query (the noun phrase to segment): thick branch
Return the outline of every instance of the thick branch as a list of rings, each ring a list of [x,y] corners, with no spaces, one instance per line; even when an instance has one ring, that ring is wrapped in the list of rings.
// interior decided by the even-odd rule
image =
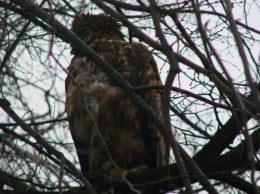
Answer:
[[[217,156],[221,154],[230,144],[232,144],[237,135],[241,133],[242,127],[245,123],[240,123],[242,122],[240,118],[239,113],[236,113],[236,115],[232,115],[231,117],[221,129],[219,129],[207,144],[203,146],[203,147],[194,157],[195,160],[207,156]],[[247,121],[250,120],[248,116]]]

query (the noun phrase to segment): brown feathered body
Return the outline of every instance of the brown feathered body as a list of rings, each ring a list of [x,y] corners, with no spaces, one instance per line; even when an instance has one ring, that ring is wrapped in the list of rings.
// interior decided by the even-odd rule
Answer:
[[[166,149],[164,140],[155,127],[152,121],[144,115],[142,111],[98,66],[80,51],[72,45],[72,49],[71,53],[75,55],[72,60],[68,68],[69,74],[66,79],[66,106],[69,122],[69,126],[76,148],[82,171],[85,174],[102,169],[103,164],[109,160],[103,144],[97,131],[97,127],[101,133],[111,155],[116,163],[120,168],[128,170],[140,166],[145,166],[152,168],[166,163]],[[76,15],[72,24],[72,31],[78,36],[106,61],[134,87],[146,85],[160,85],[160,80],[156,64],[151,54],[146,47],[138,43],[129,43],[125,41],[120,30],[120,26],[114,19],[104,14],[97,15],[83,14]],[[152,107],[159,117],[161,117],[162,102],[161,101],[161,93],[157,90],[146,90],[138,93],[145,102]]]

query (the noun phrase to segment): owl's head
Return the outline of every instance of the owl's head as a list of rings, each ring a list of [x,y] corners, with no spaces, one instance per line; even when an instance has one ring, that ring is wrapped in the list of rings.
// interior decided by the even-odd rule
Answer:
[[[88,13],[86,14],[81,13],[76,15],[75,14],[72,24],[71,30],[87,44],[91,44],[93,41],[104,38],[107,39],[115,39],[124,40],[123,35],[121,31],[121,26],[115,19],[110,16],[106,14],[93,15]],[[75,55],[75,50],[72,45],[72,49],[71,53]]]

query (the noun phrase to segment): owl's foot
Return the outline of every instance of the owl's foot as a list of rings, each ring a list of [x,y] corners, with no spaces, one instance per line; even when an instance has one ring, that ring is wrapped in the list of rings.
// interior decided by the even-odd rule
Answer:
[[[128,173],[138,174],[148,169],[148,167],[144,165],[139,165],[141,166],[132,167],[134,168],[129,169]]]
[[[121,168],[117,169],[112,169],[111,174],[113,180],[118,181],[123,181],[124,176],[125,177],[127,177],[128,174],[138,174],[142,172],[147,169],[148,169],[148,167],[144,165],[139,165],[141,166],[137,166],[130,169]]]

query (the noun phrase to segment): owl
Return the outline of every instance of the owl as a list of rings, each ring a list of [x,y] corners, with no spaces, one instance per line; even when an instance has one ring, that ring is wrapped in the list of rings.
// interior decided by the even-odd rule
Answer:
[[[73,45],[71,45],[72,49],[70,54],[74,55],[68,68],[68,75],[65,82],[66,98],[66,109],[68,117],[69,127],[75,145],[82,172],[87,178],[89,173],[98,171],[103,169],[105,163],[110,161],[107,151],[121,171],[128,172],[139,167],[152,168],[166,164],[168,160],[165,140],[158,131],[153,123],[124,91],[84,53]],[[104,14],[95,15],[79,13],[75,16],[73,21],[71,30],[123,77],[132,87],[145,86],[156,86],[161,85],[159,74],[156,63],[150,51],[143,45],[139,43],[130,43],[124,40],[124,36],[121,31],[121,25],[114,19],[108,15]],[[153,89],[140,91],[138,94],[157,114],[159,118],[162,114],[162,98],[160,90]]]

